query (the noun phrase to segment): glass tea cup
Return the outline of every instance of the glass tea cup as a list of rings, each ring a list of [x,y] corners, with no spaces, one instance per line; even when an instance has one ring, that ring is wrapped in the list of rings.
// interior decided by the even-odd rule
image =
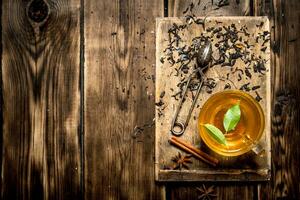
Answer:
[[[262,108],[256,100],[252,96],[247,93],[243,92],[239,90],[228,90],[220,92],[213,95],[206,101],[201,110],[199,115],[198,122],[198,128],[200,133],[200,137],[209,148],[215,152],[221,155],[226,156],[238,156],[244,154],[252,149],[255,153],[259,154],[263,149],[258,143],[264,131],[265,125],[265,120]],[[223,126],[223,122],[224,116],[228,109],[234,105],[238,103],[238,101],[240,105],[241,115],[240,120],[234,130],[225,133],[225,130]],[[227,145],[220,144],[212,137],[208,131],[203,125],[208,123],[215,126],[221,130],[225,135],[227,141]]]

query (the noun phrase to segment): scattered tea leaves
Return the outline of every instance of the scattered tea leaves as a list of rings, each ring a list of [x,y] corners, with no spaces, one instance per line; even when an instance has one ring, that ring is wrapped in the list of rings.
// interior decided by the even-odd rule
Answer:
[[[252,74],[250,73],[249,69],[246,68],[245,71],[245,75],[249,78],[251,79],[252,78]]]
[[[165,91],[162,91],[160,95],[160,98],[163,98],[165,95]]]
[[[231,85],[228,83],[226,83],[225,87],[224,85],[224,90],[229,89],[231,89]]]
[[[227,111],[225,115],[224,114],[223,124],[225,131],[228,132],[235,129],[236,126],[240,120],[241,112],[239,102],[238,103],[234,105],[229,109]]]
[[[244,91],[242,90],[249,92],[251,90],[249,86],[250,84],[250,82],[243,84],[240,88],[240,90]]]
[[[218,128],[211,124],[206,124],[204,125],[205,127],[213,138],[219,143],[222,144],[227,145],[227,142],[225,137],[221,130],[218,129]]]
[[[259,85],[255,85],[257,86],[254,86],[253,85],[252,90],[256,90],[260,88],[262,86]]]
[[[256,91],[255,90],[256,96],[255,98],[257,102],[260,102],[262,99],[258,92]]]

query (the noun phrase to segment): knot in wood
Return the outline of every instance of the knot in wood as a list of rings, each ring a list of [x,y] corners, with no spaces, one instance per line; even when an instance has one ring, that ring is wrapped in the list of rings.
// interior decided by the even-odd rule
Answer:
[[[33,21],[37,23],[43,22],[47,17],[49,13],[49,9],[47,4],[42,0],[33,0],[30,4],[28,10],[28,17]]]

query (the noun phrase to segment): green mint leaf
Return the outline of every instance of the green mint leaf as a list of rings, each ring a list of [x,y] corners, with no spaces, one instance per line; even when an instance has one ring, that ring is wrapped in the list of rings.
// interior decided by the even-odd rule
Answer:
[[[208,124],[204,124],[205,127],[213,138],[219,143],[222,144],[227,145],[227,142],[225,137],[221,130],[220,130],[216,127],[214,125]]]
[[[224,114],[223,124],[225,131],[228,132],[235,129],[236,126],[240,120],[241,114],[241,112],[239,102],[238,103],[234,105],[229,109],[227,111],[225,115]]]

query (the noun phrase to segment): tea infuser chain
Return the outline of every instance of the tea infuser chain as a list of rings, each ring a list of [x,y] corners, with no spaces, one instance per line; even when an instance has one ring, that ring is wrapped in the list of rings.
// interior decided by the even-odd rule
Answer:
[[[195,98],[190,108],[185,122],[184,123],[180,122],[177,121],[177,119],[178,115],[183,103],[185,97],[188,90],[188,87],[190,83],[192,76],[199,70],[195,70],[188,79],[186,88],[185,89],[183,93],[183,96],[180,101],[179,105],[176,110],[174,118],[173,118],[171,130],[172,134],[176,136],[179,136],[183,134],[187,126],[194,107],[196,103],[196,100],[200,93],[202,85],[203,85],[203,78],[201,78],[201,81],[198,86],[197,92],[195,96]],[[176,127],[179,128],[179,131],[176,131],[175,129]]]
[[[176,136],[181,136],[184,132],[187,126],[191,116],[193,110],[201,90],[204,80],[204,71],[209,68],[209,64],[211,60],[212,54],[212,46],[210,41],[206,41],[205,45],[201,48],[199,50],[197,54],[197,64],[198,66],[192,73],[188,78],[186,86],[181,99],[177,108],[174,116],[172,122],[171,129],[171,133]],[[188,90],[191,80],[197,72],[200,76],[200,80],[196,94],[188,113],[187,117],[184,123],[182,122],[177,121],[178,116],[179,112],[182,107],[184,99]],[[179,131],[175,131],[176,126]]]

